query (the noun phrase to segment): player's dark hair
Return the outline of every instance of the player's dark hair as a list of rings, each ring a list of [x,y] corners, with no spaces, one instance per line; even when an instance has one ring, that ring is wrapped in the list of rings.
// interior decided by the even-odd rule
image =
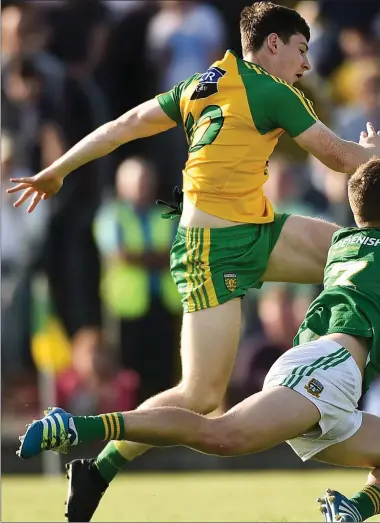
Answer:
[[[351,176],[348,182],[348,194],[351,206],[354,212],[363,223],[373,223],[380,224],[380,157],[375,157],[358,168],[356,172]]]
[[[310,29],[308,25],[298,12],[290,8],[265,1],[260,1],[244,8],[241,13],[240,22],[240,29],[242,41],[243,54],[250,52],[259,50],[262,46],[265,40],[270,34],[275,33],[279,36],[283,43],[287,44],[291,36],[299,33],[305,36],[308,42],[310,38]]]

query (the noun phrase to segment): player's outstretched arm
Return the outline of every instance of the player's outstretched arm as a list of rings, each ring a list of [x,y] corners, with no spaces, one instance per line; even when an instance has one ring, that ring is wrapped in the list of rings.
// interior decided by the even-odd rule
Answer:
[[[137,139],[154,135],[165,131],[177,125],[163,110],[156,99],[152,99],[130,110],[118,118],[103,125],[85,137],[51,165],[35,176],[28,178],[11,179],[11,182],[18,184],[7,191],[9,193],[24,192],[13,206],[17,207],[30,200],[28,212],[32,212],[42,199],[46,199],[58,192],[62,185],[64,178],[73,171],[87,163],[110,153],[123,144]]]
[[[312,154],[328,167],[335,171],[348,174],[353,174],[360,165],[366,162],[373,156],[380,156],[380,130],[377,134],[371,123],[367,123],[367,132],[362,131],[359,143],[344,140],[340,138],[320,121],[316,121],[316,123],[295,138],[296,142],[304,149]]]

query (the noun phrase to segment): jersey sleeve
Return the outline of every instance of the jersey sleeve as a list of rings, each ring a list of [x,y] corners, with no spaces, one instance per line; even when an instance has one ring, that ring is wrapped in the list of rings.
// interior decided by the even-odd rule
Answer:
[[[309,128],[319,119],[313,108],[312,102],[305,97],[301,91],[285,83],[277,83],[272,85],[269,107],[268,111],[268,115],[274,127],[284,129],[292,138],[296,137]]]
[[[168,115],[167,116],[177,123],[177,125],[182,123],[182,119],[180,109],[180,99],[182,90],[182,86],[183,82],[172,88],[170,91],[157,95],[156,98],[164,112]]]
[[[156,98],[164,112],[168,115],[167,116],[177,123],[177,125],[183,122],[180,109],[180,103],[181,97],[183,93],[187,86],[191,84],[191,82],[200,76],[199,74],[195,74],[188,79],[181,82],[175,86],[168,92],[157,95]]]

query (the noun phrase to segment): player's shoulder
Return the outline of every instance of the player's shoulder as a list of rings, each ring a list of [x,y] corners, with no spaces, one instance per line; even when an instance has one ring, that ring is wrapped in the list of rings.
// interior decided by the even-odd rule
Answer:
[[[302,90],[290,84],[283,79],[279,77],[266,73],[270,79],[272,81],[268,83],[268,87],[271,91],[271,94],[282,97],[296,97],[300,99],[300,100],[309,101]]]
[[[296,97],[302,100],[308,100],[302,90],[290,84],[281,78],[271,74],[265,69],[258,64],[240,59],[238,59],[238,67],[240,75],[244,78],[246,85],[252,84],[251,85],[254,90],[261,83],[266,93],[273,99],[273,96],[283,99]]]

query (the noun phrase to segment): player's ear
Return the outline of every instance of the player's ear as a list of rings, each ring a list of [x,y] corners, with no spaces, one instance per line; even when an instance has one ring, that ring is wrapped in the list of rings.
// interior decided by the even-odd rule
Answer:
[[[273,54],[277,54],[278,50],[279,37],[278,36],[276,33],[271,33],[267,38],[267,44],[269,49],[272,53]]]

